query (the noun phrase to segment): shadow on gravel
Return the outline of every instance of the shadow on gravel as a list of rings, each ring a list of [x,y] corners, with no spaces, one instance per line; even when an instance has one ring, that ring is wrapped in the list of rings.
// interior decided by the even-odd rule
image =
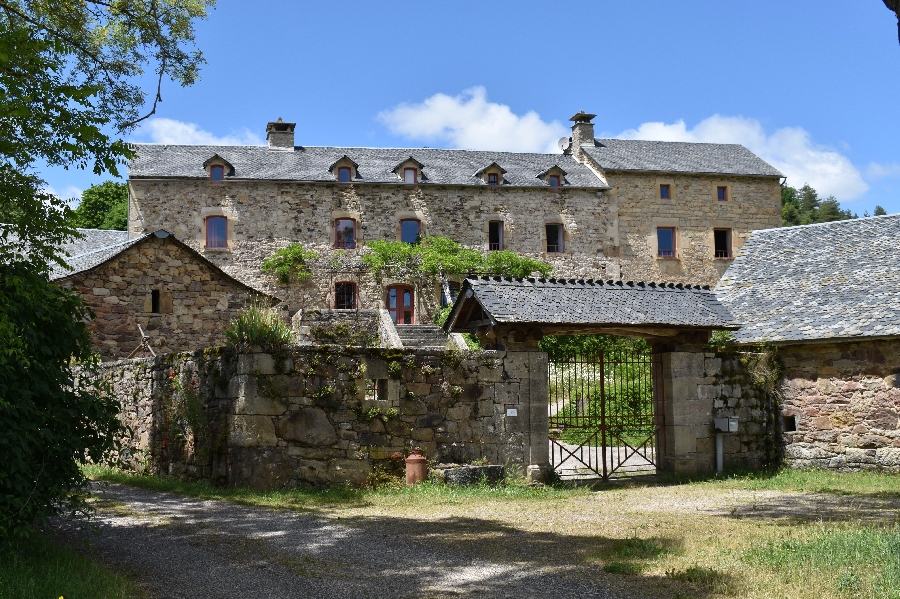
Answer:
[[[359,597],[435,598],[448,597],[534,598],[563,597],[711,597],[735,586],[735,581],[721,572],[672,572],[668,577],[643,574],[657,557],[682,550],[680,538],[620,539],[598,536],[528,532],[490,520],[475,518],[422,519],[398,517],[325,518],[307,513],[283,512],[118,487],[108,489],[109,498],[129,506],[127,511],[100,514],[100,534],[91,541],[97,553],[107,562],[141,572],[144,581],[158,597],[240,597],[244,599],[297,596],[354,598]],[[67,537],[83,534],[69,529]]]

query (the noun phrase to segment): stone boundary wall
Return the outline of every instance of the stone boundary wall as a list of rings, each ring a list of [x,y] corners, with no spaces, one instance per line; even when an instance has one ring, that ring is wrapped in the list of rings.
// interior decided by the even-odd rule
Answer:
[[[896,340],[805,344],[780,348],[785,370],[783,413],[786,463],[790,466],[804,468],[814,467],[841,470],[879,469],[900,472],[900,379],[900,342]]]
[[[476,352],[368,349],[331,346],[294,346],[274,352],[233,353],[217,347],[197,352],[114,362],[103,365],[104,373],[123,405],[123,420],[134,433],[122,457],[135,469],[187,478],[212,480],[218,484],[274,488],[304,484],[364,484],[377,469],[400,469],[405,451],[412,446],[422,447],[431,461],[464,463],[482,459],[523,472],[542,448],[529,449],[532,439],[540,440],[541,409],[546,412],[546,356],[536,352]],[[517,409],[517,416],[506,415],[511,407]]]

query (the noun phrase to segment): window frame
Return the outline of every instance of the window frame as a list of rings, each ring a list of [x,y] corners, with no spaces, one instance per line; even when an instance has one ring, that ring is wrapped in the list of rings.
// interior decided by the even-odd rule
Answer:
[[[351,183],[353,177],[352,168],[348,166],[342,166],[338,168],[337,179],[339,183]],[[341,176],[345,171],[347,174],[347,181],[342,180]]]
[[[206,241],[205,242],[205,249],[221,250],[229,248],[228,238],[229,228],[229,218],[223,215],[211,215],[206,217],[204,221]],[[224,234],[221,245],[214,245],[210,243],[211,239],[210,234],[211,231],[210,226],[210,221],[213,219],[224,219]]]
[[[412,167],[404,167],[403,172],[403,182],[406,184],[418,184],[418,168]],[[412,182],[408,178],[408,174],[412,171]]]
[[[333,219],[333,248],[338,249],[356,249],[358,244],[358,238],[357,234],[358,228],[358,224],[356,219],[351,217],[337,217]],[[341,221],[351,221],[353,224],[353,236],[352,245],[347,245],[346,241],[342,243],[339,239],[339,234],[338,223]]]
[[[671,184],[667,183],[660,183],[659,186],[659,200],[671,200],[672,198],[671,188]]]
[[[224,181],[225,175],[225,165],[214,164],[209,167],[209,177],[210,181],[217,182]],[[213,173],[219,171],[222,175],[218,178],[216,178]]]
[[[729,190],[727,185],[716,185],[716,198],[718,202],[727,202],[730,200],[729,195]],[[721,191],[721,197],[719,196]]]
[[[732,233],[732,229],[728,228],[713,228],[713,250],[714,258],[719,259],[731,259],[733,256]],[[725,247],[726,245],[725,255],[720,255],[720,251],[716,242],[716,232],[721,232],[725,233]]]
[[[488,223],[488,251],[503,251],[505,248],[505,236],[504,231],[505,223],[501,220],[490,220]],[[493,225],[497,225],[497,231],[499,239],[497,243],[491,241],[491,228]]]
[[[548,185],[552,188],[556,189],[561,187],[561,177],[558,175],[549,175],[547,179]]]
[[[358,303],[357,286],[355,282],[349,281],[339,281],[334,284],[334,309],[354,310],[358,309]],[[346,291],[348,288],[350,292],[350,307],[342,306],[339,303],[339,297],[346,298]],[[339,288],[343,288],[343,293],[339,292]]]
[[[500,185],[500,174],[495,172],[488,172],[487,175],[487,185],[492,187],[496,187]]]
[[[564,233],[565,229],[563,223],[545,223],[545,253],[564,253],[565,251]],[[550,237],[548,233],[548,227],[558,227],[558,244],[554,245],[559,249],[551,250]]]
[[[415,300],[415,291],[413,287],[409,285],[398,284],[392,285],[386,288],[386,303],[387,309],[395,325],[416,324],[415,311],[416,311]],[[409,292],[410,300],[410,306],[408,310],[402,306],[404,292]],[[402,316],[404,316],[407,311],[410,317],[410,322],[399,322]],[[395,293],[395,306],[391,307],[390,302],[392,289]]]
[[[416,218],[405,218],[400,220],[400,241],[406,243],[418,243],[422,236],[422,227],[421,220]],[[406,222],[415,222],[418,224],[418,228],[415,241],[404,241],[403,236],[403,224]]]
[[[677,232],[676,227],[668,226],[656,226],[657,248],[657,258],[677,258]],[[671,231],[671,250],[663,250],[660,245],[660,241],[659,234],[661,230],[666,230]]]

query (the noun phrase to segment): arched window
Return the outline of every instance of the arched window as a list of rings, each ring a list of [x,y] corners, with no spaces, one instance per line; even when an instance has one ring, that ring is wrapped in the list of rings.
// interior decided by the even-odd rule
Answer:
[[[206,248],[216,248],[220,249],[228,247],[227,238],[227,218],[223,216],[211,216],[206,218]]]

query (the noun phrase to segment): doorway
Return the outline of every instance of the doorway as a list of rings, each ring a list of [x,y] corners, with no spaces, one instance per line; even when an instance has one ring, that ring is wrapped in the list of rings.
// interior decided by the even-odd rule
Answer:
[[[394,323],[398,325],[409,325],[414,324],[414,292],[412,287],[403,285],[396,285],[388,288],[388,310]]]

